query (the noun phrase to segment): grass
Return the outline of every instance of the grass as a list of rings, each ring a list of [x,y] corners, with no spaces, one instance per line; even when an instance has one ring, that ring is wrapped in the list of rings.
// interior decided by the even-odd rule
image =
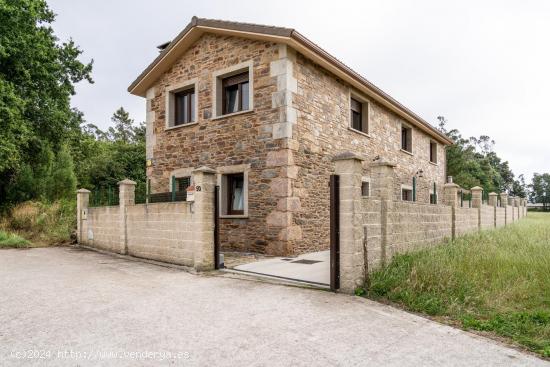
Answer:
[[[0,248],[24,248],[29,247],[30,243],[30,242],[21,237],[17,235],[8,233],[4,231],[0,231]]]
[[[76,227],[76,203],[73,201],[58,201],[51,203],[29,201],[17,205],[0,218],[0,231],[11,233],[28,240],[32,243],[31,246],[48,246],[61,244],[70,242]]]
[[[528,217],[519,222],[504,228],[468,235],[436,247],[396,256],[386,267],[372,274],[367,296],[377,300],[385,300],[399,304],[409,310],[426,314],[462,327],[468,330],[476,330],[506,338],[544,357],[550,357],[550,213],[529,213]]]

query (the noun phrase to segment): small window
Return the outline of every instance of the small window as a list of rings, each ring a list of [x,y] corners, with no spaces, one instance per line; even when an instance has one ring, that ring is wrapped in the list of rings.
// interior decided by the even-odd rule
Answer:
[[[402,126],[401,131],[401,149],[408,152],[412,153],[412,130],[410,127]]]
[[[370,183],[367,181],[363,181],[362,184],[361,188],[361,192],[363,197],[366,197],[370,196]]]
[[[225,78],[222,81],[222,114],[229,114],[241,111],[245,111],[249,109],[249,73],[247,71],[236,75]]]
[[[239,173],[237,174],[231,174],[227,175],[227,214],[232,215],[240,215],[244,214],[244,173]]]
[[[437,143],[433,142],[430,142],[430,162],[435,163],[437,163]]]
[[[368,133],[368,103],[361,102],[354,98],[351,97],[350,104],[351,128],[355,130],[360,131],[364,133]]]
[[[195,121],[195,92],[194,88],[174,93],[174,126],[177,126],[193,122]]]
[[[412,189],[404,188],[402,188],[402,200],[405,201],[413,201],[413,193]]]

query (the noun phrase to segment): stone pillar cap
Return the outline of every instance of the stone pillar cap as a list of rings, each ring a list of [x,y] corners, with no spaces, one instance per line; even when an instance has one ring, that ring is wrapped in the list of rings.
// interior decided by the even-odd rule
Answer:
[[[491,192],[487,195],[492,196],[497,196],[498,194],[494,192]]]
[[[473,187],[469,190],[474,191],[480,191],[484,190],[480,187],[478,186],[474,186],[476,187]]]
[[[128,179],[124,179],[124,180],[118,182],[119,187],[121,185],[136,185],[136,182]]]
[[[366,159],[365,158],[357,154],[352,152],[346,151],[347,152],[342,152],[335,155],[334,156],[332,160],[335,161],[346,160],[353,159],[361,161],[363,161]]]
[[[442,186],[444,186],[444,188],[449,188],[454,187],[458,188],[461,187],[457,184],[452,182],[450,183],[446,183]]]
[[[209,167],[205,166],[202,166],[193,170],[193,173],[196,172],[210,173],[215,174],[216,172],[217,171]]]
[[[92,191],[82,188],[78,190],[77,189],[77,193],[89,193]]]

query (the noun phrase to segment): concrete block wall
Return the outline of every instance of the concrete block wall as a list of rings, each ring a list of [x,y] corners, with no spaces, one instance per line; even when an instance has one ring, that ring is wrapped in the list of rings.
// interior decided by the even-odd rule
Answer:
[[[443,242],[443,241],[452,237],[452,207],[444,205],[436,205],[420,203],[398,201],[393,203],[392,210],[388,212],[388,233],[390,233],[388,240],[388,245],[386,250],[387,260],[391,259],[394,254],[412,250],[416,250],[429,245]]]
[[[128,180],[120,181],[120,206],[88,208],[89,191],[82,189],[77,192],[77,231],[79,244],[116,253],[192,267],[198,270],[209,270],[214,268],[214,207],[215,171],[203,166],[192,173],[192,182],[196,188],[194,202],[172,202],[134,205],[134,192],[135,182]]]
[[[495,226],[495,207],[486,205],[481,205],[480,210],[479,217],[480,215],[480,228],[483,229],[487,229],[494,228]]]
[[[445,185],[442,203],[432,204],[396,200],[393,194],[394,164],[383,160],[369,164],[372,175],[378,177],[373,183],[370,197],[361,197],[361,158],[352,153],[341,153],[336,158],[336,174],[341,176],[340,197],[340,250],[341,254],[340,263],[341,291],[351,293],[359,286],[366,286],[369,272],[387,263],[396,254],[435,245],[463,234],[490,229],[512,223],[511,218],[515,221],[525,210],[525,202],[512,198],[514,206],[498,207],[495,193],[491,193],[489,205],[482,204],[482,189],[478,187],[472,188],[472,208],[459,207],[457,196],[458,185],[451,183]],[[508,202],[506,194],[501,194],[501,202],[506,206]]]

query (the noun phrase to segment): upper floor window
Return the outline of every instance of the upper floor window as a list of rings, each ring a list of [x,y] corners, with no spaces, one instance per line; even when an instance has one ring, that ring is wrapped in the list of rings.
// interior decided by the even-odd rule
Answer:
[[[404,125],[402,125],[401,130],[401,149],[410,153],[412,153],[412,130],[411,128]]]
[[[350,100],[350,108],[351,128],[364,133],[368,133],[368,102],[362,102],[352,97]]]
[[[222,113],[227,114],[249,110],[249,72],[247,71],[233,76],[227,77],[222,80]]]
[[[166,115],[166,128],[170,128],[193,123],[197,121],[197,108],[196,85],[196,80],[192,80],[172,85],[166,88],[166,103],[165,107]]]
[[[430,162],[435,163],[437,163],[437,143],[433,142],[430,142],[430,148],[429,146],[430,152]]]
[[[195,88],[185,90],[174,93],[174,109],[174,126],[190,123],[195,121]]]

